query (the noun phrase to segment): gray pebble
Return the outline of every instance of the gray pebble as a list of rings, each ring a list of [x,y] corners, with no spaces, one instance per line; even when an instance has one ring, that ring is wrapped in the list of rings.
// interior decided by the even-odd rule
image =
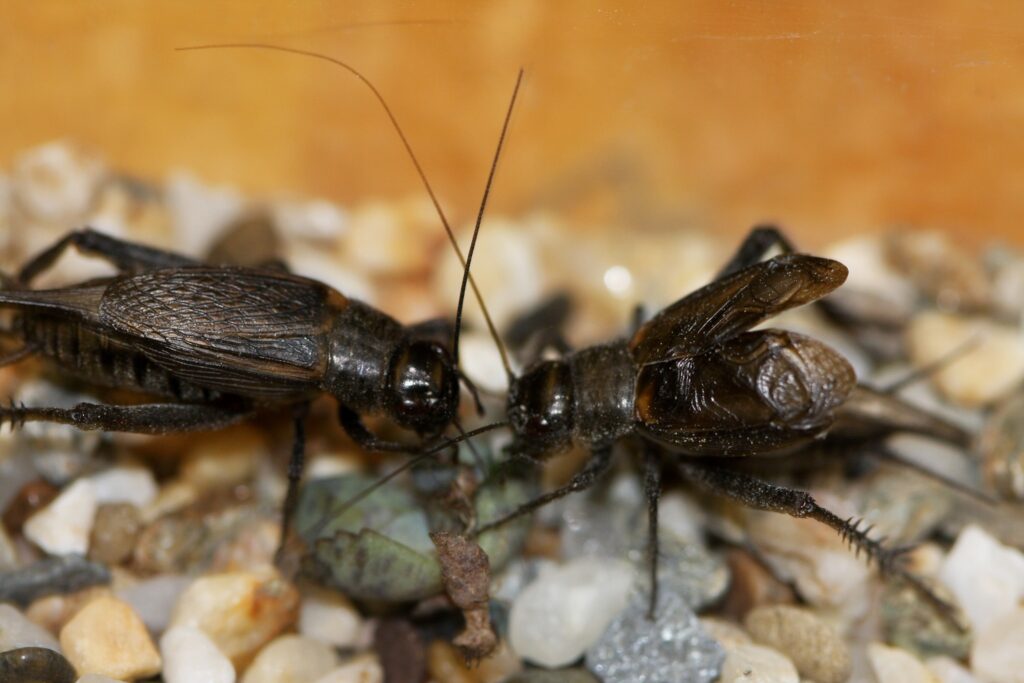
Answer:
[[[0,573],[0,602],[9,602],[24,606],[39,598],[47,595],[71,593],[91,586],[108,584],[111,579],[109,571],[105,566],[91,562],[77,555],[45,558],[27,567],[13,571]]]
[[[718,676],[724,659],[723,648],[703,630],[696,616],[681,597],[675,594],[662,592],[658,601],[655,620],[648,619],[648,600],[645,594],[635,592],[628,607],[610,625],[597,643],[587,650],[585,659],[587,667],[606,683],[634,683],[638,681],[686,681],[690,683],[710,683]]]

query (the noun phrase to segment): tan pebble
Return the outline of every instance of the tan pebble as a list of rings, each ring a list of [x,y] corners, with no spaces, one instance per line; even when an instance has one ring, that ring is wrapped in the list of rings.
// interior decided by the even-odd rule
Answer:
[[[123,683],[122,681],[105,676],[96,674],[88,674],[78,679],[76,683]]]
[[[54,633],[58,633],[70,619],[76,615],[85,605],[101,597],[111,597],[112,593],[110,588],[106,586],[96,586],[65,595],[53,595],[40,598],[32,602],[25,611],[25,615],[32,621]]]
[[[934,375],[934,383],[948,399],[965,407],[974,407],[986,405],[1000,398],[1016,388],[1024,378],[1024,335],[1017,329],[985,320],[935,312],[919,314],[910,324],[906,333],[911,360],[917,367],[924,367],[971,343],[972,347],[952,360]]]
[[[445,681],[445,683],[475,683],[473,677],[461,657],[451,645],[443,641],[435,640],[428,646],[427,657],[427,666],[430,677],[437,681]]]
[[[499,683],[513,674],[517,673],[523,669],[522,662],[505,641],[501,641],[493,652],[486,658],[478,662],[471,670],[471,674],[475,683]]]
[[[180,478],[192,484],[200,491],[222,488],[228,488],[248,481],[253,477],[261,460],[268,457],[268,447],[264,435],[253,428],[240,427],[223,432],[217,432],[197,442],[186,454],[180,473]]]
[[[752,641],[749,635],[738,625],[726,620],[714,617],[701,617],[699,620],[701,625],[708,634],[725,648],[729,649],[739,645],[751,643]]]
[[[792,660],[800,674],[822,683],[844,683],[851,676],[852,662],[848,648],[834,629],[811,612],[801,608],[780,605],[755,608],[746,616],[745,625],[748,632],[756,642],[768,645],[778,650]]]
[[[152,523],[160,517],[180,510],[196,502],[199,497],[199,490],[191,482],[176,480],[167,483],[162,486],[155,499],[141,510],[142,521],[146,523]]]
[[[398,203],[373,201],[361,204],[352,211],[349,223],[349,231],[344,240],[347,252],[352,261],[368,273],[392,276],[427,272],[436,257],[437,248],[445,237],[432,204],[418,197]]]
[[[905,650],[878,643],[872,643],[867,647],[867,652],[870,663],[878,683],[940,683],[922,662],[913,655]]]
[[[724,615],[731,618],[739,619],[755,607],[767,604],[792,603],[794,599],[793,591],[787,586],[772,575],[762,564],[758,562],[747,552],[740,550],[732,550],[727,555],[727,562],[730,570],[731,584],[720,611]]]
[[[749,643],[737,645],[727,649],[719,680],[720,683],[800,683],[800,678],[793,663],[779,652],[769,647]]]
[[[929,670],[938,681],[942,683],[978,683],[977,679],[959,662],[951,657],[947,656],[937,656],[927,659],[926,664]]]
[[[361,655],[317,679],[314,683],[383,683],[384,679],[383,670],[375,655]],[[454,681],[446,681],[444,683],[457,683]]]
[[[179,599],[172,616],[171,626],[192,626],[204,631],[222,653],[238,667],[246,663],[259,649],[296,620],[298,609],[298,593],[292,585],[271,572],[231,572],[200,577],[187,588]]]
[[[261,650],[243,676],[242,683],[312,683],[337,667],[338,663],[338,656],[333,648],[317,641],[294,635],[286,635],[278,637]]]
[[[128,604],[111,597],[100,597],[88,604],[71,619],[60,632],[60,643],[64,654],[80,674],[93,673],[128,680],[152,676],[161,670],[161,658],[143,623]]]
[[[274,565],[274,556],[280,540],[280,520],[276,519],[253,519],[237,532],[227,543],[218,545],[208,569],[215,572],[271,569]]]

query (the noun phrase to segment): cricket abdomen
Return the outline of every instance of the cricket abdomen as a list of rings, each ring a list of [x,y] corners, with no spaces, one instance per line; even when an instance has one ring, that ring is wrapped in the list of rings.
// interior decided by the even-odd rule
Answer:
[[[37,353],[76,378],[85,382],[106,387],[131,390],[186,402],[204,402],[219,398],[218,392],[184,380],[149,360],[146,356],[115,336],[98,332],[90,325],[71,319],[40,315],[25,315],[20,318],[17,325],[26,343],[34,347]]]

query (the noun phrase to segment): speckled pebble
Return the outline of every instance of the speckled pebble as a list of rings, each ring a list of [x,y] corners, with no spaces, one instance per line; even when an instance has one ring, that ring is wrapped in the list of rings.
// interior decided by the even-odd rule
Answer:
[[[69,621],[60,632],[60,643],[63,651],[80,673],[96,673],[122,679],[144,678],[161,671],[161,658],[144,625],[128,604],[111,597],[104,596],[91,601]]]
[[[41,647],[59,651],[60,647],[56,638],[48,631],[30,620],[18,610],[9,604],[0,604],[0,652],[25,647]]]
[[[103,503],[97,508],[89,544],[89,558],[94,561],[109,565],[117,565],[129,558],[133,552],[137,538],[141,530],[141,521],[138,507],[129,503]]]
[[[819,683],[844,683],[851,676],[852,664],[849,650],[839,634],[830,626],[806,609],[788,606],[767,606],[753,609],[745,619],[745,627],[755,641],[771,646],[790,658],[802,676],[810,678]]]
[[[939,683],[935,677],[921,661],[908,652],[899,648],[887,646],[880,643],[871,643],[867,649],[868,657],[878,683]]]
[[[246,660],[297,619],[298,594],[293,586],[273,573],[231,572],[200,577],[191,584],[180,597],[173,613],[171,626],[193,626],[204,631],[224,654],[236,663]]]
[[[527,660],[552,668],[567,665],[576,659],[600,637],[605,628],[626,606],[634,575],[632,568],[623,561],[604,558],[580,558],[564,565],[545,571],[519,594],[512,605],[509,626],[509,640],[514,650]]]
[[[49,554],[56,555],[78,554],[85,555],[88,550],[89,541],[97,505],[94,485],[87,479],[79,479],[66,488],[47,506],[35,514],[25,522],[23,530],[26,537]]]
[[[793,663],[782,654],[771,648],[754,644],[741,644],[726,650],[726,655],[718,683],[800,683],[800,678]]]
[[[234,683],[236,676],[235,670],[230,661],[217,648],[207,635],[198,629],[190,627],[174,627],[167,630],[161,638],[160,646],[164,660],[163,679],[167,683]]]
[[[247,669],[242,679],[242,683],[311,683],[336,668],[338,664],[338,656],[332,647],[317,641],[294,635],[286,635],[277,638],[262,649]]]

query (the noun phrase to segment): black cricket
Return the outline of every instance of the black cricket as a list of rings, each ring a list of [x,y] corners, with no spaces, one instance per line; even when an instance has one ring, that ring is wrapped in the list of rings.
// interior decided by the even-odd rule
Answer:
[[[277,263],[255,268],[203,263],[179,254],[125,241],[88,229],[72,231],[24,265],[13,277],[2,276],[0,308],[15,311],[9,328],[0,330],[0,339],[14,348],[0,357],[0,367],[37,354],[88,385],[133,391],[159,402],[120,405],[82,402],[71,408],[23,406],[0,407],[0,423],[51,422],[72,425],[80,429],[156,434],[218,429],[250,418],[262,411],[289,408],[293,412],[294,437],[277,559],[282,562],[303,468],[305,440],[304,423],[310,402],[323,393],[336,398],[340,424],[354,441],[367,450],[433,454],[499,424],[464,432],[457,422],[461,381],[476,396],[475,387],[458,370],[458,342],[467,283],[477,292],[468,269],[523,73],[519,74],[480,205],[468,254],[464,258],[447,220],[400,126],[380,93],[360,72],[340,61],[319,54],[275,46],[253,44],[201,47],[256,47],[320,58],[345,68],[367,85],[385,110],[426,187],[464,271],[454,326],[440,319],[406,327],[379,310],[344,295],[321,282],[293,274]],[[106,260],[117,269],[118,275],[56,289],[33,290],[32,281],[55,264],[65,250],[69,248]],[[380,414],[420,437],[420,445],[382,440],[364,425],[361,415]],[[442,433],[453,424],[460,436],[443,440]]]
[[[847,268],[834,260],[796,253],[781,232],[772,227],[756,227],[713,281],[664,309],[627,338],[570,352],[559,359],[534,362],[520,377],[511,377],[506,411],[514,433],[510,451],[514,457],[543,460],[575,443],[591,451],[586,465],[567,484],[526,503],[504,517],[475,529],[479,534],[573,492],[585,490],[609,469],[614,442],[637,436],[645,452],[645,487],[649,513],[650,611],[652,617],[657,599],[657,513],[663,455],[694,485],[713,494],[731,498],[748,507],[815,519],[834,529],[858,551],[875,561],[883,573],[902,577],[954,621],[954,610],[899,561],[908,548],[889,548],[857,519],[843,519],[816,503],[809,493],[768,483],[742,470],[744,461],[801,452],[827,442],[857,448],[882,445],[885,437],[899,431],[913,432],[962,445],[968,440],[965,432],[884,392],[859,385],[850,363],[830,347],[804,335],[777,329],[751,329],[780,312],[807,304],[834,304],[820,300],[846,281]],[[772,246],[780,246],[784,254],[761,261]]]

